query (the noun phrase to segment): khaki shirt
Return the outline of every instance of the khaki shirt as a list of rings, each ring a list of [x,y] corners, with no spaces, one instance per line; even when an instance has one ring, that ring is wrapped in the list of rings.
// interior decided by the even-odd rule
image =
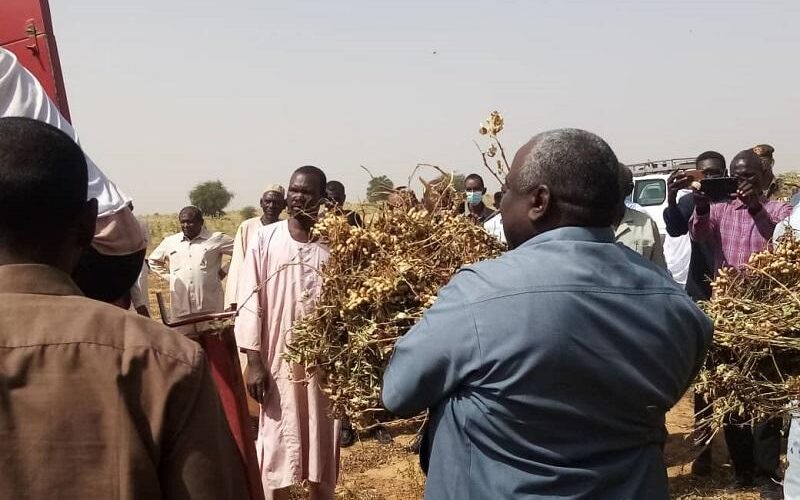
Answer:
[[[0,497],[17,500],[62,498],[87,500],[218,499],[247,499],[242,462],[228,426],[200,346],[151,320],[110,305],[84,298],[69,277],[56,269],[40,265],[0,265]]]
[[[621,222],[615,230],[615,241],[624,245],[640,254],[644,257],[662,268],[666,269],[666,263],[663,251],[663,246],[658,228],[655,222],[647,214],[626,207],[625,214]]]
[[[212,233],[204,228],[194,239],[188,240],[182,232],[166,237],[150,255],[148,261],[151,270],[170,282],[171,310],[174,319],[194,313],[207,312],[221,312],[223,308],[223,290],[219,273],[222,268],[222,258],[224,254],[231,255],[233,250],[233,239],[223,233],[217,232]]]

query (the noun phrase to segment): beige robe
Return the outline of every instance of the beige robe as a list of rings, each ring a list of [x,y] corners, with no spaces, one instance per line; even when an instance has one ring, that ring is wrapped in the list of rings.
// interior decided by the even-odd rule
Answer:
[[[263,225],[260,216],[248,219],[244,221],[239,225],[234,240],[233,252],[231,258],[227,278],[224,297],[224,305],[226,309],[232,304],[237,302],[237,293],[239,272],[244,261],[247,248],[258,232]]]
[[[301,366],[288,364],[282,357],[287,341],[291,340],[293,323],[311,310],[320,290],[321,277],[317,271],[328,257],[328,248],[318,243],[299,243],[290,236],[287,220],[261,227],[249,248],[239,275],[238,300],[240,310],[235,329],[239,348],[260,351],[268,374],[266,400],[260,411],[259,430],[256,445],[264,486],[269,499],[269,490],[284,488],[305,480],[333,487],[336,481],[338,468],[338,424],[328,416],[329,401],[321,391],[315,377],[302,384],[306,376]],[[251,292],[260,284],[264,286],[256,293]]]

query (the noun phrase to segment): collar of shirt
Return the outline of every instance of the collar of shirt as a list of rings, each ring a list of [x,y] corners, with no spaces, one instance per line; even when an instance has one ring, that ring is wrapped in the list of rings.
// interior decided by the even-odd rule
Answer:
[[[737,198],[726,202],[735,210],[747,209],[747,205],[743,203],[740,199]],[[758,199],[762,205],[766,205],[770,200],[763,196]]]
[[[184,233],[180,233],[182,236],[181,241],[189,241],[204,240],[208,240],[212,235],[213,234],[209,231],[204,227],[203,227],[200,232],[194,239],[190,240],[186,237]]]
[[[67,274],[53,267],[39,264],[0,265],[0,293],[13,293],[55,295],[84,295],[81,291]]]
[[[626,208],[622,219],[614,231],[615,237],[618,240],[621,235],[631,230],[635,227],[644,227],[649,221],[649,217],[643,212],[630,208]]]
[[[530,246],[551,241],[584,241],[589,242],[614,243],[614,232],[611,227],[589,227],[567,226],[547,231],[536,236],[523,243],[519,248]]]

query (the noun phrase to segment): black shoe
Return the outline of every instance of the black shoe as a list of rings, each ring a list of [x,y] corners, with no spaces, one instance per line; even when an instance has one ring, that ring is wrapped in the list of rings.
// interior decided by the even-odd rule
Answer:
[[[374,435],[379,444],[383,445],[387,445],[393,442],[393,439],[386,429],[386,428],[382,426],[377,426],[374,431]]]
[[[355,442],[355,434],[351,426],[342,426],[340,430],[340,448],[346,448],[352,446]]]
[[[702,456],[701,456],[692,463],[691,470],[691,475],[699,477],[707,477],[711,475],[712,471],[711,460],[704,460]]]
[[[413,453],[419,455],[422,443],[423,436],[421,433],[416,435],[408,447],[408,450]]]

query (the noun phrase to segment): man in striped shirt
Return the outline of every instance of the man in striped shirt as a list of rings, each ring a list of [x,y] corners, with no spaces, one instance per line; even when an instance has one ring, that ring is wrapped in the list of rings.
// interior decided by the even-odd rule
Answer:
[[[739,187],[733,198],[725,202],[711,204],[708,198],[699,191],[694,193],[695,201],[695,210],[690,226],[690,234],[694,241],[710,244],[714,251],[714,275],[723,267],[739,268],[746,264],[751,254],[765,250],[777,224],[791,213],[791,207],[788,203],[768,200],[763,195],[764,173],[761,161],[753,151],[745,150],[736,155],[731,163],[730,169],[731,175],[737,178]]]
[[[767,178],[760,158],[751,150],[745,150],[736,155],[731,162],[729,173],[738,180],[738,191],[727,201],[711,204],[707,196],[697,190],[694,194],[695,208],[690,225],[690,235],[695,242],[707,244],[712,248],[714,256],[713,271],[715,276],[722,267],[741,268],[747,264],[751,254],[766,250],[777,224],[791,213],[791,207],[788,203],[768,200],[764,194]],[[780,420],[774,419],[752,427],[729,425],[724,426],[725,436],[735,471],[737,486],[750,487],[757,480],[767,486],[773,485],[772,480],[779,480],[780,436]]]

